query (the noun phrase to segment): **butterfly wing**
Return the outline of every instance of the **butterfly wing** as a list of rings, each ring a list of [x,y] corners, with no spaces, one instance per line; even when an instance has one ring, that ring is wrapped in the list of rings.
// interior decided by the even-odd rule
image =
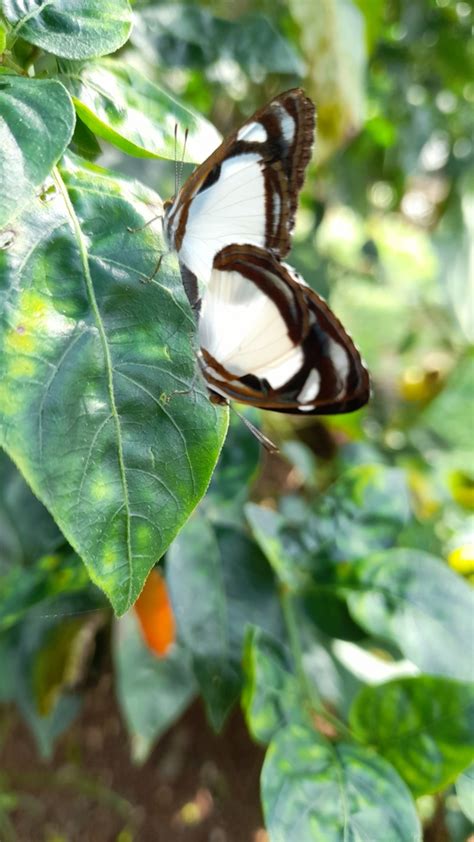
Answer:
[[[174,199],[165,205],[164,231],[170,246],[177,251],[181,263],[204,284],[209,280],[215,255],[226,246],[233,244],[250,244],[271,250],[279,257],[285,256],[290,248],[299,191],[303,183],[305,170],[310,159],[314,136],[315,108],[301,89],[293,89],[279,96],[253,115],[239,130],[230,135],[214,153],[193,172]]]
[[[228,246],[216,256],[210,281],[203,296],[199,321],[200,364],[211,393],[233,400],[280,412],[318,414],[333,414],[353,411],[364,405],[369,399],[370,387],[368,373],[352,340],[325,302],[301,280],[291,268],[281,263],[270,253],[252,246]]]

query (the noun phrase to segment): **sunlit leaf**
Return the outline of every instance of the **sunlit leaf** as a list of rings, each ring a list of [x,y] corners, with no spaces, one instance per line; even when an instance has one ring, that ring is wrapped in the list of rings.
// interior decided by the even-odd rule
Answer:
[[[70,163],[43,199],[39,197],[15,228],[12,248],[0,254],[0,286],[2,293],[0,344],[4,373],[0,386],[0,434],[3,446],[20,468],[36,495],[50,510],[67,539],[85,561],[93,581],[106,592],[118,613],[122,613],[135,601],[148,574],[205,492],[225,434],[226,413],[215,409],[199,386],[192,387],[195,359],[192,347],[194,324],[173,258],[164,260],[158,278],[145,285],[139,282],[153,273],[162,241],[150,227],[134,235],[126,228],[147,220],[158,198],[131,182],[116,178],[93,166]]]
[[[448,786],[471,759],[474,751],[474,690],[472,686],[437,677],[420,676],[413,678],[404,678],[377,686],[363,688],[353,703],[350,716],[350,723],[357,737],[364,742],[373,746],[395,767],[416,796],[437,791]]]
[[[74,112],[70,97],[62,84],[55,80],[30,79],[2,73],[0,80],[0,229],[30,201],[66,148],[71,138],[74,127]],[[6,242],[4,233],[2,237],[2,247]]]
[[[365,114],[365,91],[366,47],[363,15],[351,0],[320,0],[316,15],[313,4],[307,0],[290,0],[289,7],[292,15],[300,27],[300,42],[304,56],[309,66],[307,90],[318,105],[318,136],[317,151],[318,157],[321,161],[350,138],[361,127]]]
[[[133,39],[140,48],[148,49],[152,40],[157,57],[168,66],[207,67],[216,63],[216,73],[221,62],[223,71],[235,64],[259,83],[267,73],[289,74],[302,77],[304,70],[304,63],[292,44],[275,28],[269,16],[260,14],[241,16],[234,20],[226,20],[214,16],[206,8],[199,8],[190,4],[169,3],[146,9],[141,16],[142,24],[134,34]]]
[[[439,560],[421,551],[405,549],[392,549],[354,562],[348,574],[354,584],[348,595],[349,608],[355,620],[370,632],[392,642],[424,672],[468,681],[472,680],[473,664],[468,640],[474,609],[474,592],[464,581]]]
[[[131,10],[128,0],[57,0],[53,3],[43,0],[39,3],[35,0],[3,0],[2,11],[5,17],[14,27],[14,32],[25,40],[54,54],[65,58],[82,59],[114,52],[127,40],[131,27]]]
[[[143,640],[134,613],[130,613],[115,624],[113,649],[117,680],[118,699],[125,717],[131,740],[133,757],[139,762],[144,762],[157,740],[179,717],[189,705],[195,695],[196,687],[191,668],[189,656],[183,648],[178,645],[174,646],[165,658],[157,658],[149,649]]]
[[[61,77],[72,95],[77,113],[86,126],[95,134],[129,154],[140,157],[154,157],[171,159],[182,158],[185,129],[188,133],[183,160],[190,162],[201,162],[220,144],[220,134],[204,117],[178,103],[175,99],[136,70],[112,60],[102,60],[77,69],[72,68]],[[178,125],[178,148],[175,142],[175,129]]]
[[[300,842],[318,842],[323,839],[338,842],[382,839],[386,842],[420,842],[421,832],[414,803],[407,788],[391,765],[368,748],[343,743],[331,744],[309,729],[292,725],[283,729],[276,735],[267,752],[262,773],[262,797],[265,819],[271,842],[284,842],[291,839]]]

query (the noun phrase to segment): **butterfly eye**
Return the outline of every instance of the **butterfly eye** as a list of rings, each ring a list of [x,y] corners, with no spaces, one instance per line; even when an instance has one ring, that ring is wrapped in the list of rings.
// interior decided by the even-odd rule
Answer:
[[[171,207],[173,203],[174,199],[174,197],[167,199],[163,202],[163,210],[165,211]]]

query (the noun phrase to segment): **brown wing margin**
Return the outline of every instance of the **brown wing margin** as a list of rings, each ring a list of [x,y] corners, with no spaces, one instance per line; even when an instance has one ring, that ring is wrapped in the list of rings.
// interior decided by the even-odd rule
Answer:
[[[271,296],[288,326],[288,335],[299,324],[301,333],[298,338],[294,335],[293,342],[303,350],[303,364],[293,377],[279,389],[272,389],[269,383],[249,373],[238,378],[227,370],[205,350],[201,349],[200,360],[202,369],[210,390],[231,399],[272,411],[310,415],[350,413],[363,406],[370,398],[370,384],[369,375],[351,338],[324,300],[308,287],[299,282],[291,269],[260,249],[250,246],[230,246],[220,252],[214,263],[222,271],[239,271]],[[313,371],[317,372],[321,384],[315,400],[303,402],[298,399]],[[286,305],[281,293],[278,297],[271,292],[286,286]],[[285,309],[290,307],[302,308],[299,318]],[[268,282],[270,271],[274,279],[274,284]],[[341,350],[345,354],[341,363]]]
[[[261,158],[261,164],[264,175],[266,199],[264,212],[266,217],[265,246],[281,257],[286,256],[291,249],[291,238],[298,202],[298,194],[304,182],[305,171],[311,157],[314,138],[315,116],[315,106],[301,88],[290,90],[276,97],[256,112],[226,139],[189,177],[181,189],[176,204],[176,198],[167,202],[167,206],[174,205],[172,213],[165,223],[169,229],[175,215],[180,211],[180,221],[174,244],[176,250],[180,249],[185,232],[189,206],[195,195],[218,179],[221,165],[224,160],[248,152],[256,152]],[[261,142],[240,140],[238,136],[242,129],[253,123],[261,123],[267,133],[267,139]],[[290,139],[284,136],[285,116],[293,122],[294,129]]]

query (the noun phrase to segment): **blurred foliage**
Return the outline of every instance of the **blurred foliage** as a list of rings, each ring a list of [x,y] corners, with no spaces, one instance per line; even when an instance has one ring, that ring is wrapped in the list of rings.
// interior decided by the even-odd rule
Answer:
[[[112,648],[117,692],[136,761],[144,761],[158,739],[199,692],[213,727],[220,729],[239,698],[251,736],[268,748],[262,775],[262,800],[270,842],[360,838],[415,842],[433,817],[431,793],[438,793],[443,826],[452,842],[464,842],[473,814],[472,581],[474,573],[474,272],[473,83],[472,7],[456,0],[328,0],[282,0],[132,3],[60,0],[53,6],[7,0],[0,6],[0,217],[1,368],[0,375],[0,559],[0,701],[16,703],[46,756],[79,710],[88,679]],[[304,186],[290,261],[329,302],[359,344],[372,374],[373,394],[369,407],[351,416],[295,419],[268,413],[259,420],[280,446],[281,456],[264,455],[236,416],[214,471],[227,424],[193,380],[193,323],[172,258],[148,286],[161,249],[160,223],[130,234],[150,220],[174,188],[175,156],[187,165],[205,159],[223,135],[277,93],[300,84],[316,102],[319,123],[315,154]],[[112,621],[103,590],[120,614],[130,606],[149,577],[137,610]],[[135,472],[127,495],[119,465]],[[112,409],[107,404],[115,376],[120,382]],[[183,127],[190,129],[187,150],[182,149]]]

